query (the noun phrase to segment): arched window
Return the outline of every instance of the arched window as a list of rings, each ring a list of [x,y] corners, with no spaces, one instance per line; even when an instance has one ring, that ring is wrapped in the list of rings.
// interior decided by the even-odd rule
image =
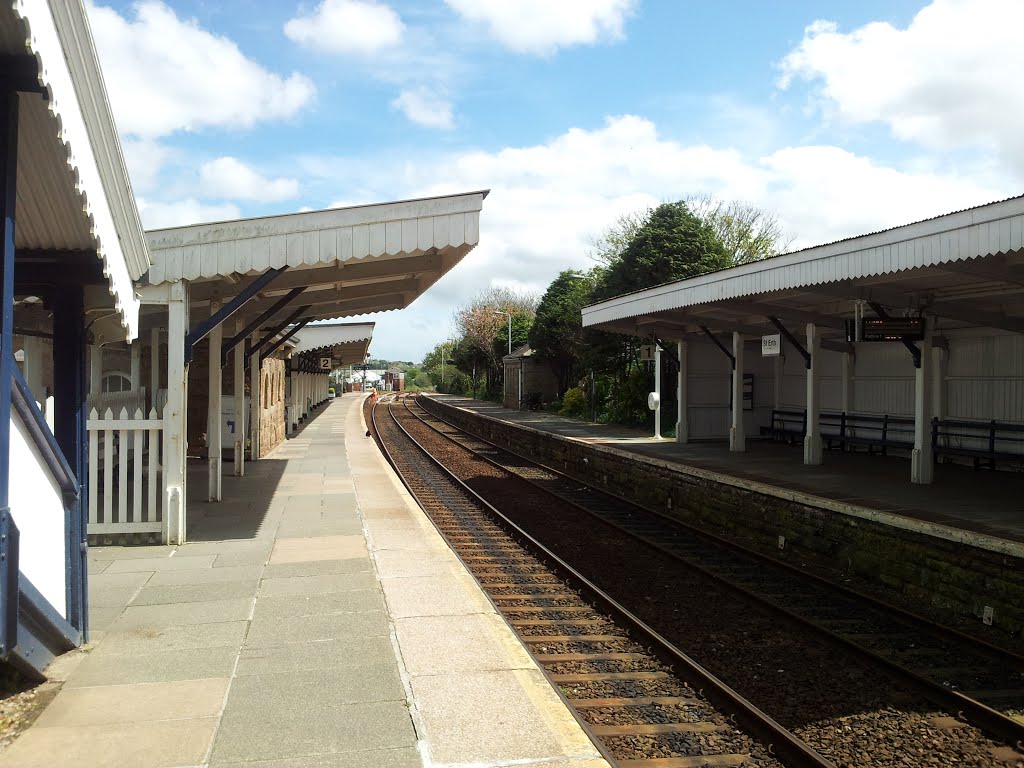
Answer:
[[[104,374],[101,385],[101,391],[104,393],[109,393],[126,392],[131,390],[131,384],[129,375],[121,372],[112,372]]]

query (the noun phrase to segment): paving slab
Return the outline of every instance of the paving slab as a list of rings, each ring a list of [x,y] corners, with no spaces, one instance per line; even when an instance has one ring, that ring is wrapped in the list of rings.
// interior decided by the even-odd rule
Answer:
[[[493,613],[493,607],[480,590],[476,582],[464,572],[456,575],[382,578],[381,582],[391,615],[397,619],[411,616],[462,615],[474,613]]]
[[[106,633],[102,643],[97,644],[90,655],[99,656],[110,654],[129,654],[142,655],[167,651],[177,651],[193,649],[214,648],[224,646],[237,648],[241,646],[249,627],[248,621],[235,621],[156,628],[149,627]]]
[[[399,768],[422,768],[421,755],[416,748],[378,749],[366,751],[348,752],[342,754],[316,755],[278,760],[263,760],[252,762],[216,763],[217,768]],[[581,766],[578,768],[591,768],[588,766]],[[536,768],[549,768],[545,765]]]
[[[254,618],[258,620],[264,618],[281,618],[342,613],[381,612],[385,609],[383,597],[377,589],[334,591],[320,594],[294,595],[262,596],[257,605]]]
[[[238,648],[233,645],[190,649],[182,649],[141,654],[91,654],[79,666],[65,684],[66,688],[193,680],[208,678],[230,677],[238,654]]]
[[[33,727],[19,737],[0,757],[0,765],[21,768],[55,768],[59,766],[88,766],[92,768],[176,768],[199,765],[207,754],[218,720],[211,718],[75,727]]]
[[[268,709],[243,712],[225,712],[212,755],[211,766],[218,766],[222,763],[261,759],[280,759],[306,755],[342,754],[375,749],[413,748],[417,743],[409,710],[404,701],[348,705],[319,711],[306,710],[282,712]]]
[[[354,637],[387,636],[389,632],[389,624],[387,614],[382,611],[372,612],[279,618],[257,618],[252,621],[246,644],[251,647],[267,646],[290,642],[304,642]]]
[[[64,688],[36,721],[39,726],[79,726],[180,719],[219,717],[230,681],[228,677],[189,681],[101,686],[81,688]]]
[[[395,654],[390,638],[383,636],[367,636],[309,642],[296,642],[277,646],[249,647],[242,648],[235,672],[238,676],[292,671],[329,669],[337,672],[359,666],[395,663]]]
[[[177,626],[189,624],[214,623],[248,619],[251,614],[253,603],[252,597],[185,603],[176,603],[130,606],[123,611],[121,615],[108,629],[118,631],[131,628]]]
[[[329,535],[312,537],[277,538],[269,563],[274,564],[327,560],[352,559],[365,558],[368,554],[365,540],[362,535]]]
[[[194,569],[175,571],[162,571],[154,573],[146,585],[153,587],[162,586],[200,584],[235,581],[240,582],[259,579],[263,573],[263,567],[258,565],[240,566],[221,567],[206,569]]]
[[[298,575],[285,578],[264,578],[261,587],[261,598],[282,595],[305,595],[356,590],[377,589],[378,581],[369,569],[347,573],[331,573],[311,575]]]
[[[193,584],[147,586],[138,591],[132,603],[132,607],[147,605],[189,603],[238,599],[253,599],[260,581],[257,577],[246,581],[229,581]]]
[[[259,718],[302,711],[318,711],[349,704],[391,701],[405,703],[405,692],[399,677],[396,661],[392,658],[381,663],[348,668],[343,676],[330,669],[293,670],[286,672],[262,673],[235,677],[225,711],[229,714],[243,712]]]
[[[137,571],[162,571],[204,568],[211,568],[217,555],[204,555],[202,556],[191,556],[156,558],[145,558],[118,560],[113,561],[104,573],[119,573]]]
[[[426,616],[394,619],[397,637],[407,671],[413,676],[438,674],[439,669],[445,674],[516,669],[535,669],[535,663],[524,647],[512,634],[500,615],[482,614],[451,616]]]

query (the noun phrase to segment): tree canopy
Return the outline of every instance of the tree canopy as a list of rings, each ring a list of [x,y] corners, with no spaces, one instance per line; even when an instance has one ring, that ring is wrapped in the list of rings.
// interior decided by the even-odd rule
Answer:
[[[660,204],[652,211],[623,250],[620,258],[610,264],[596,291],[596,298],[605,298],[638,290],[674,280],[692,277],[729,266],[731,259],[725,248],[712,229],[692,213],[684,201]]]
[[[581,322],[581,310],[589,300],[595,283],[596,275],[582,276],[570,271],[563,271],[550,285],[538,304],[536,316],[529,335],[529,342],[539,360],[549,363],[558,377],[560,393],[569,387],[573,373],[584,352],[584,333]]]

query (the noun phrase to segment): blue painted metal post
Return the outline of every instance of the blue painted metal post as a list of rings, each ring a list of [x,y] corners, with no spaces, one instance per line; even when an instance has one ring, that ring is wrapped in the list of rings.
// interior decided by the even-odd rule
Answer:
[[[68,604],[68,621],[76,628],[81,630],[86,642],[88,625],[87,586],[87,500],[88,486],[85,481],[88,456],[87,414],[86,397],[87,388],[85,315],[82,286],[68,285],[60,288],[54,293],[54,353],[55,412],[54,417],[54,435],[59,447],[75,476],[79,491],[77,500],[71,505],[67,545],[70,570],[70,584]]]
[[[3,227],[0,258],[0,538],[0,622],[2,635],[0,652],[7,655],[16,644],[19,589],[17,527],[10,515],[9,502],[11,381],[11,368],[14,363],[12,344],[13,322],[13,290],[15,251],[15,225],[19,96],[15,91],[7,90],[3,95],[3,113],[0,117],[0,207],[3,217]]]

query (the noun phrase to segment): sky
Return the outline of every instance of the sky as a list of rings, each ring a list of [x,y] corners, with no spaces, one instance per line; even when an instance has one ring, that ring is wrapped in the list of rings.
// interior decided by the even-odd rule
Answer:
[[[777,214],[795,249],[888,227],[1024,193],[1024,47],[1018,42],[1024,19],[1022,0],[857,0],[853,1],[669,0],[143,0],[136,2],[87,0],[90,20],[143,224],[152,228],[487,189],[478,248],[407,309],[365,317],[377,323],[370,354],[379,358],[414,361],[449,335],[454,310],[491,286],[541,293],[561,270],[590,268],[589,243],[621,215],[697,193],[750,203]]]

